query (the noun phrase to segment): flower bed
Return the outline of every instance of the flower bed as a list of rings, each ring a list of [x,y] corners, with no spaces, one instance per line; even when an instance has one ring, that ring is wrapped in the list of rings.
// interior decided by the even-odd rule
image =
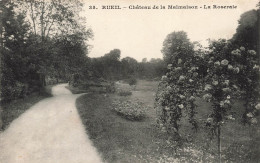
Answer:
[[[134,101],[127,100],[127,101],[116,100],[112,102],[113,107],[112,110],[116,112],[117,112],[117,114],[129,120],[136,121],[142,120],[145,116],[145,112],[146,108],[142,102],[136,100]]]

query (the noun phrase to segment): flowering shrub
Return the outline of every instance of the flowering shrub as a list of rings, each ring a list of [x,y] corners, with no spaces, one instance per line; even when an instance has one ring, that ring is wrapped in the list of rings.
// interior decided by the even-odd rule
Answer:
[[[145,116],[145,112],[146,108],[142,102],[136,100],[134,101],[129,101],[131,100],[124,101],[116,100],[112,102],[113,108],[111,109],[117,112],[117,113],[127,119],[135,121],[138,120],[142,120]]]
[[[204,93],[203,98],[207,101],[212,103],[213,109],[212,113],[211,113],[206,121],[207,126],[211,129],[213,135],[217,133],[216,129],[219,129],[225,118],[231,120],[233,119],[229,112],[231,108],[232,104],[232,100],[234,96],[234,92],[238,91],[238,87],[236,84],[235,76],[240,72],[238,66],[236,62],[232,62],[230,55],[226,52],[228,51],[227,44],[225,40],[216,41],[211,43],[209,47],[209,53],[204,57],[207,62],[208,72],[204,80]]]
[[[159,116],[158,121],[162,131],[168,133],[172,131],[178,133],[180,125],[180,121],[184,114],[188,115],[189,121],[195,129],[198,127],[195,117],[195,110],[196,106],[194,102],[196,96],[202,94],[203,99],[212,104],[213,108],[211,113],[205,121],[205,123],[210,132],[212,137],[217,136],[218,151],[219,161],[221,157],[220,153],[221,153],[220,143],[221,127],[227,121],[235,120],[232,114],[233,99],[242,97],[245,101],[246,110],[243,117],[245,121],[253,124],[257,123],[256,115],[260,113],[259,74],[260,70],[256,53],[254,50],[247,50],[243,47],[235,50],[231,49],[231,44],[225,40],[212,41],[207,51],[195,51],[191,54],[173,53],[172,59],[170,64],[168,64],[168,71],[165,76],[163,76],[159,85],[156,100],[156,104],[157,112]]]
[[[260,106],[259,81],[259,74],[260,70],[259,66],[258,57],[255,51],[253,50],[247,50],[243,47],[240,47],[240,49],[233,50],[231,53],[231,57],[234,62],[238,64],[237,65],[236,71],[238,75],[236,77],[238,86],[243,90],[241,97],[246,100],[245,101],[245,108],[246,108],[245,112],[243,116],[244,123],[249,123],[253,124],[257,123],[257,119],[254,117],[259,114],[259,109],[257,109],[257,105],[259,104]]]
[[[238,49],[231,51],[229,48],[229,43],[224,40],[213,41],[209,47],[209,52],[204,59],[208,62],[207,65],[208,69],[207,74],[204,81],[205,82],[204,89],[205,93],[203,97],[206,101],[211,102],[213,107],[212,113],[211,113],[206,121],[206,124],[209,128],[211,132],[212,137],[216,135],[218,140],[218,155],[220,161],[221,155],[221,148],[220,143],[221,127],[226,121],[234,119],[231,113],[232,104],[232,100],[238,95],[244,98],[246,103],[246,111],[244,115],[244,119],[252,123],[257,123],[255,116],[258,112],[259,96],[259,69],[257,66],[257,60],[255,51],[251,50],[247,51],[242,47]],[[243,92],[239,94],[236,92]]]
[[[197,53],[187,54],[185,55],[181,53],[172,58],[172,63],[167,65],[168,71],[165,76],[162,76],[161,82],[160,82],[156,98],[156,105],[158,117],[158,122],[160,127],[163,132],[174,132],[178,134],[180,123],[179,123],[184,114],[188,115],[189,121],[192,125],[195,130],[198,126],[195,117],[196,112],[195,98],[198,93],[200,89],[200,79],[203,75],[203,57]]]

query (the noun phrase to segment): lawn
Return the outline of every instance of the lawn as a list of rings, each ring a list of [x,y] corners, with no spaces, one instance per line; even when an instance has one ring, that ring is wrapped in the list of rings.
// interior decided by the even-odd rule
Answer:
[[[157,127],[156,120],[156,111],[154,108],[154,100],[158,82],[152,81],[147,81],[139,80],[137,86],[131,90],[133,95],[127,96],[120,96],[117,94],[102,94],[92,93],[79,97],[76,103],[77,107],[88,134],[105,161],[110,163],[139,162],[199,162],[203,160],[209,162],[215,162],[216,141],[207,141],[207,135],[203,127],[197,133],[191,130],[189,124],[185,121],[182,122],[182,128],[181,133],[186,136],[189,135],[195,135],[190,139],[185,139],[185,144],[180,148],[176,148],[179,144],[172,146],[168,141],[168,137],[166,133],[162,133]],[[223,161],[230,162],[259,162],[259,134],[260,136],[259,126],[245,126],[240,123],[240,116],[235,114],[236,122],[227,123],[222,130],[222,147]],[[126,100],[138,100],[142,102],[147,106],[146,117],[140,121],[130,121],[120,116],[111,110],[112,103],[115,99]],[[210,110],[210,104],[205,102],[200,99],[197,99],[199,113],[198,115],[199,123],[202,127],[203,123],[201,119],[206,118]],[[236,102],[234,108],[241,112],[242,108],[242,102]],[[127,90],[132,89],[125,85]],[[206,141],[208,143],[208,149]]]

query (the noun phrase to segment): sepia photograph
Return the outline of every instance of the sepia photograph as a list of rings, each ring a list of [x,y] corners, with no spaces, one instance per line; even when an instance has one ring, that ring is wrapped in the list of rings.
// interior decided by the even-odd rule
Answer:
[[[0,163],[260,163],[260,158],[260,0],[254,0],[0,0]]]

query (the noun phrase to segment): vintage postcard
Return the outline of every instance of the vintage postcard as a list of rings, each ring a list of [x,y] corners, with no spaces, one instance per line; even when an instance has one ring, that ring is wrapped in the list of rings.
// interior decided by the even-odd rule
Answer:
[[[0,163],[167,163],[205,162],[240,162],[255,163],[260,162],[260,93],[260,0],[24,0],[0,0],[0,60],[1,64],[0,69]]]

